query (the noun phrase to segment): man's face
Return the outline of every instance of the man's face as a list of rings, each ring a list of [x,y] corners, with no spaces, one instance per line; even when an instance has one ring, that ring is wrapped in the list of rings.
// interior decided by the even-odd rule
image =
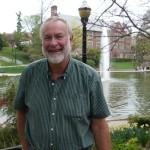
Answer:
[[[49,62],[54,64],[58,64],[64,61],[66,57],[70,55],[70,51],[72,42],[72,37],[70,37],[68,33],[68,29],[65,23],[64,23],[60,21],[51,21],[47,22],[43,30],[42,50],[42,51],[46,59],[47,57]]]

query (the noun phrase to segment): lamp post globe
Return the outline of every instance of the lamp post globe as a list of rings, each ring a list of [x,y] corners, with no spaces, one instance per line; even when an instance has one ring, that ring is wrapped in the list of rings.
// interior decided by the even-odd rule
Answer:
[[[82,62],[86,63],[87,58],[87,54],[86,41],[87,31],[86,27],[88,20],[89,17],[91,12],[91,8],[87,5],[87,1],[85,0],[84,0],[81,6],[78,10],[79,10],[79,14],[81,19],[81,22],[83,26],[82,41]]]

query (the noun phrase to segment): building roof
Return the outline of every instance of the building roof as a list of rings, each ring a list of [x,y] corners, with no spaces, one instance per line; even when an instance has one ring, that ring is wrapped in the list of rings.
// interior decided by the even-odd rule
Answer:
[[[59,12],[58,16],[66,20],[70,25],[71,26],[75,25],[82,28],[82,24],[80,18],[80,17],[68,15],[60,14]],[[87,27],[87,30],[93,31],[102,32],[102,30],[99,23],[96,23],[95,25],[96,20],[92,19],[89,19],[89,20],[86,27]]]

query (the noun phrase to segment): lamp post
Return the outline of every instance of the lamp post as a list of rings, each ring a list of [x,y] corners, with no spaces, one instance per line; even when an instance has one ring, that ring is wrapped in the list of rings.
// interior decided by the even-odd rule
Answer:
[[[82,62],[86,63],[87,56],[86,49],[86,40],[87,32],[86,27],[88,20],[89,17],[91,12],[91,8],[87,5],[87,1],[85,0],[84,0],[82,6],[77,10],[79,10],[79,14],[81,18],[81,20],[83,27],[82,43]]]

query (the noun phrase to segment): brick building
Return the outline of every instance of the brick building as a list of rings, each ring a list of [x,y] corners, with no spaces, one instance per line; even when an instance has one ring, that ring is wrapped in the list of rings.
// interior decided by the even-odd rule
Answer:
[[[108,35],[110,46],[110,57],[112,58],[116,57],[117,58],[133,58],[133,51],[131,50],[132,42],[132,38],[129,34],[129,36],[123,36],[127,34],[128,34],[128,30],[125,25],[118,22],[116,23],[114,22],[111,24],[112,28],[108,30]],[[101,45],[101,38],[102,32],[101,25],[100,21],[95,20],[90,18],[87,24],[87,49],[90,48],[96,48],[100,49]],[[51,9],[51,16],[58,16],[65,19],[66,20],[72,25],[73,21],[74,22],[81,28],[82,28],[82,24],[80,18],[81,17],[67,15],[61,14],[57,12],[57,6],[52,6]],[[81,53],[81,49],[77,49],[78,52]],[[82,36],[81,34],[80,36]]]
[[[134,52],[134,50],[133,52],[131,48],[132,46],[132,38],[129,33],[128,28],[126,28],[125,24],[121,24],[120,22],[113,22],[111,25],[111,30],[108,31],[110,46],[110,57],[113,58],[111,57],[122,58],[133,58]]]

